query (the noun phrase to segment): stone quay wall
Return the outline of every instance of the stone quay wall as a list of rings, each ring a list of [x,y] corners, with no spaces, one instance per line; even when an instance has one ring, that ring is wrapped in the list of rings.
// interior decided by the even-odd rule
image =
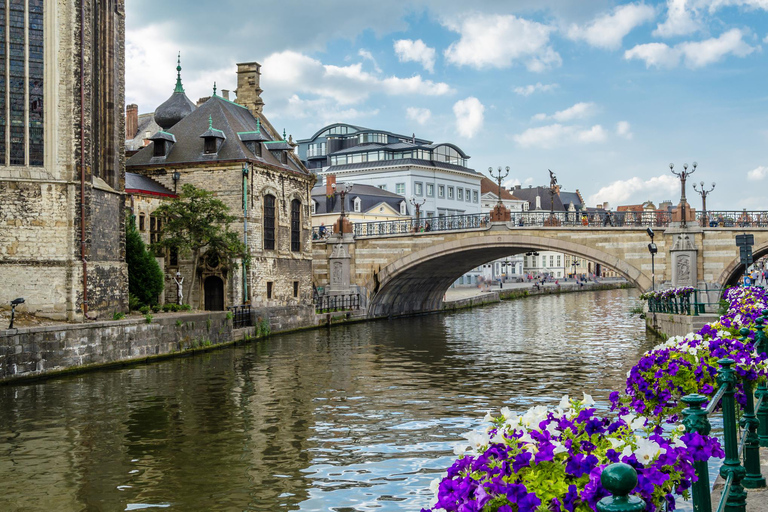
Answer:
[[[706,324],[711,323],[719,319],[720,315],[709,313],[697,316],[668,314],[666,313],[656,313],[656,322],[654,327],[654,314],[646,311],[646,323],[647,329],[655,333],[661,337],[666,338],[677,336],[684,336],[690,333],[698,331]]]

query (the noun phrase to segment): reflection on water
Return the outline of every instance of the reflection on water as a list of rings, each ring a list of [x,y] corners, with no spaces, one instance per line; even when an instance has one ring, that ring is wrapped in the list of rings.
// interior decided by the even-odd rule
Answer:
[[[646,338],[642,320],[627,314],[638,293],[630,289],[533,298],[450,314],[371,323],[274,337],[264,342],[130,369],[91,373],[29,385],[0,387],[0,510],[136,510],[143,509],[227,511],[245,510],[360,511],[416,510],[430,503],[429,482],[453,461],[452,448],[462,433],[476,426],[486,410],[507,406],[520,411],[535,403],[556,403],[564,393],[580,396],[586,390],[605,403],[609,391],[622,388],[626,371],[654,341]]]

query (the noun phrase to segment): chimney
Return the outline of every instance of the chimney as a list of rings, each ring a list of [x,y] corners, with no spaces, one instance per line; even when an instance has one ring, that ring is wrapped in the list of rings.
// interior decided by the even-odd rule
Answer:
[[[212,97],[210,96],[205,96],[207,97],[202,97],[197,100],[196,106],[198,107],[205,103],[206,102]]]
[[[264,103],[260,96],[262,90],[260,87],[260,64],[256,62],[248,63],[237,63],[237,78],[236,103],[248,108],[254,115],[261,113],[264,105]]]
[[[137,135],[138,131],[138,108],[137,104],[130,104],[126,106],[126,115],[125,128],[126,132],[125,137],[127,139],[133,139]]]
[[[609,208],[609,204],[607,201],[603,203],[603,209],[608,210]]]
[[[225,89],[222,89],[222,97],[226,100],[230,100],[230,96],[229,95],[230,91]]]
[[[325,176],[326,191],[326,195],[331,197],[334,193],[334,187],[333,187],[336,183],[336,177],[334,174],[330,174]]]

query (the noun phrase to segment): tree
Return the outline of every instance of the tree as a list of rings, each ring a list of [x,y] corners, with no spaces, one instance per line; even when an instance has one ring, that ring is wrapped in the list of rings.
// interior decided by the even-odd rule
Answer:
[[[154,244],[152,248],[177,249],[180,255],[191,256],[193,261],[193,274],[190,290],[194,290],[200,258],[204,252],[208,257],[214,256],[225,266],[229,267],[234,258],[248,258],[245,246],[236,233],[229,230],[229,225],[235,218],[229,214],[229,207],[214,197],[213,193],[185,183],[182,188],[182,193],[176,198],[160,206],[153,214],[164,219],[160,241]]]
[[[164,283],[164,275],[152,253],[148,251],[133,221],[127,223],[126,240],[126,260],[128,268],[129,288],[129,294],[136,296],[144,305],[153,305],[157,303],[158,295],[163,291]]]

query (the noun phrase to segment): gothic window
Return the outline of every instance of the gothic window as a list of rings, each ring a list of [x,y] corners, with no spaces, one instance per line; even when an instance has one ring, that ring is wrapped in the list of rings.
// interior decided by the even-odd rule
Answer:
[[[361,199],[358,197],[357,196],[354,200],[353,205],[355,213],[356,212],[361,212]]]
[[[145,232],[145,216],[142,212],[139,216],[139,231],[143,232],[144,230]]]
[[[169,251],[169,266],[175,267],[178,266],[178,248],[174,247],[171,247]]]
[[[160,240],[161,236],[160,236],[162,228],[162,221],[160,217],[150,216],[150,243],[158,243]]]
[[[275,225],[276,221],[275,214],[276,216],[275,205],[275,196],[269,195],[264,196],[264,250],[275,250]]]
[[[206,137],[204,140],[204,153],[207,154],[214,154],[217,152],[216,147],[216,138],[214,137]]]
[[[294,199],[291,203],[291,251],[295,252],[299,252],[301,248],[300,236],[301,232],[301,213],[300,215],[301,203],[299,200]]]
[[[0,5],[0,164],[42,166],[43,162],[43,10],[44,0],[1,0]]]

